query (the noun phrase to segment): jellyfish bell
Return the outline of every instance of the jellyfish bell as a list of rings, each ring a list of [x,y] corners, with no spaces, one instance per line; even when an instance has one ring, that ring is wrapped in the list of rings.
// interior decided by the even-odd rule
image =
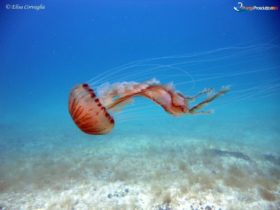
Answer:
[[[84,132],[88,134],[96,135],[100,135],[109,133],[113,129],[114,125],[114,120],[105,107],[101,103],[97,97],[92,89],[86,84],[82,84],[75,87],[71,92],[69,98],[68,106],[69,108],[69,112],[73,120],[78,127]]]

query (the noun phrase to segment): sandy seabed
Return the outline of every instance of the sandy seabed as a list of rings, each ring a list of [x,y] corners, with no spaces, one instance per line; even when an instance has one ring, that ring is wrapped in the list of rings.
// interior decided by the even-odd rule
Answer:
[[[23,141],[18,138],[10,137],[1,143],[0,210],[59,209],[79,210],[96,209],[153,209],[157,210],[186,209],[203,209],[207,210],[230,209],[280,209],[280,156],[273,152],[267,153],[265,148],[254,147],[250,144],[230,143],[224,139],[217,140],[193,138],[178,135],[175,140],[173,134],[159,135],[147,135],[143,134],[131,135],[110,135],[105,139],[90,140],[90,137],[81,134],[49,133],[42,136],[40,140],[34,139],[34,134],[30,134],[29,141]]]

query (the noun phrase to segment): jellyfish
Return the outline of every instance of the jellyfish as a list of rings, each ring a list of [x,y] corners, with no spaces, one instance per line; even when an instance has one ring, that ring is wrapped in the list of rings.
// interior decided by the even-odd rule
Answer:
[[[94,135],[99,135],[106,134],[112,131],[116,121],[120,124],[127,120],[144,118],[147,120],[145,113],[153,106],[157,105],[170,115],[179,117],[180,116],[202,114],[208,114],[212,111],[203,111],[204,106],[215,100],[229,91],[228,87],[222,87],[225,85],[229,85],[231,90],[224,100],[219,100],[219,103],[214,107],[225,106],[229,109],[241,108],[248,105],[249,101],[259,103],[265,101],[262,99],[278,100],[280,91],[280,78],[279,74],[280,64],[272,55],[279,55],[279,46],[272,40],[267,43],[245,45],[241,43],[235,46],[213,49],[206,51],[199,52],[180,55],[168,55],[161,57],[148,58],[132,61],[110,69],[101,71],[83,84],[78,85],[71,91],[69,99],[69,111],[75,123],[80,129],[86,133]],[[154,102],[143,106],[136,102],[136,108],[131,103],[136,97],[142,97]],[[148,117],[162,117],[164,112],[158,112]],[[204,100],[195,100],[204,95],[206,96]],[[221,87],[220,91],[215,92],[213,88],[218,89]],[[202,90],[195,95],[197,89]],[[206,87],[210,87],[213,89],[203,89]],[[155,77],[158,78],[150,80]]]
[[[201,114],[211,113],[208,111],[201,111],[201,108],[222,95],[229,91],[229,87],[224,87],[215,94],[211,89],[206,89],[193,96],[185,96],[177,91],[172,85],[168,84],[167,85],[161,84],[157,81],[151,80],[142,83],[132,82],[126,82],[113,84],[102,91],[101,95],[97,96],[94,91],[88,84],[82,84],[77,86],[71,91],[69,99],[69,112],[76,125],[85,133],[95,135],[101,135],[109,133],[113,129],[115,121],[109,112],[122,109],[133,100],[134,97],[141,96],[151,100],[164,109],[168,113],[174,116]],[[207,98],[199,103],[191,107],[189,106],[189,102],[194,100],[204,94],[208,94]]]

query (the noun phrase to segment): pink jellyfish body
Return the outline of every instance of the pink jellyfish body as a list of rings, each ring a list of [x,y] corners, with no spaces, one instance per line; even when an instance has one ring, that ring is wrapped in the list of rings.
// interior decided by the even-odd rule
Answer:
[[[185,96],[177,92],[171,85],[162,85],[152,81],[148,81],[142,83],[130,82],[132,83],[127,82],[114,84],[108,87],[97,97],[92,89],[86,84],[80,85],[76,87],[71,91],[69,99],[69,112],[76,125],[85,133],[95,135],[100,135],[109,133],[114,128],[114,120],[109,112],[119,107],[123,107],[133,99],[133,97],[142,96],[154,101],[155,103],[159,105],[167,112],[175,116],[179,116],[185,114],[204,114],[209,112],[198,111],[204,106],[218,97],[226,93],[230,89],[226,88],[223,88],[218,92],[209,96],[205,100],[190,108],[189,105],[189,101],[193,101],[199,96],[203,94],[208,94],[212,90],[208,89],[202,91],[195,96],[191,97]]]

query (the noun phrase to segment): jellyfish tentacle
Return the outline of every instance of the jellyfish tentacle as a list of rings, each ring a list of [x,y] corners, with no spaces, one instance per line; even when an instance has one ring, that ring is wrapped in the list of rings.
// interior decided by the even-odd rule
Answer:
[[[209,103],[216,99],[217,98],[223,95],[229,91],[229,87],[225,87],[220,90],[220,91],[213,95],[209,97],[203,101],[191,108],[189,111],[190,114],[193,114],[200,113],[196,111],[199,110]]]
[[[207,88],[203,90],[197,94],[193,96],[185,96],[186,99],[190,101],[194,101],[201,96],[205,94],[207,94],[207,95],[213,92],[213,88]]]

